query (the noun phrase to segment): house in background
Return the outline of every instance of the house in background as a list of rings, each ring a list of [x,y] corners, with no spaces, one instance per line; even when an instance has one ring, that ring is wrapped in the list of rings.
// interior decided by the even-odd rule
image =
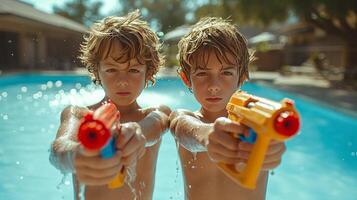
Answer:
[[[164,44],[164,48],[166,60],[165,65],[168,67],[173,67],[178,65],[179,64],[177,60],[176,56],[178,52],[178,48],[177,45],[179,40],[188,33],[191,29],[189,25],[183,25],[177,27],[171,31],[165,34],[163,38]],[[238,27],[240,31],[246,38],[250,38],[261,33],[262,33],[263,29],[258,27],[250,26],[240,26],[242,27]]]
[[[286,35],[287,39],[286,44],[284,48],[285,56],[285,63],[288,65],[293,65],[298,66],[303,64],[306,60],[319,54],[323,54],[326,58],[329,65],[342,68],[345,64],[345,59],[346,47],[345,42],[341,39],[333,35],[327,33],[322,30],[311,25],[305,22],[300,22],[283,27],[280,31],[280,34]]]
[[[6,71],[19,70],[69,70],[81,66],[77,58],[80,44],[82,40],[83,34],[87,31],[86,27],[78,23],[58,15],[46,13],[36,9],[29,4],[15,0],[0,0],[0,70]]]

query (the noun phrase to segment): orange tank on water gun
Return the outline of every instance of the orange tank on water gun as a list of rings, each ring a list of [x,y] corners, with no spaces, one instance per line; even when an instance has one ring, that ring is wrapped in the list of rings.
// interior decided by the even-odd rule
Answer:
[[[110,158],[115,155],[116,149],[115,144],[115,139],[116,138],[112,137],[110,129],[112,128],[114,123],[118,121],[120,114],[116,107],[113,103],[109,102],[101,106],[96,110],[86,115],[81,121],[78,132],[78,140],[85,149],[93,151],[96,151],[100,150],[101,156],[103,158]],[[124,184],[124,179],[125,177],[123,169],[107,186],[112,189],[120,187]]]
[[[254,189],[256,186],[256,181],[261,169],[267,149],[271,140],[284,141],[291,138],[297,134],[300,126],[300,118],[292,100],[285,98],[281,102],[277,102],[248,94],[242,91],[237,91],[232,96],[227,106],[228,118],[250,128],[248,138],[242,135],[234,134],[234,137],[238,137],[243,141],[251,143],[254,143],[254,145],[246,166],[240,171],[234,164],[219,163],[218,165],[223,171],[226,174],[235,181],[239,183],[244,187],[250,189]]]

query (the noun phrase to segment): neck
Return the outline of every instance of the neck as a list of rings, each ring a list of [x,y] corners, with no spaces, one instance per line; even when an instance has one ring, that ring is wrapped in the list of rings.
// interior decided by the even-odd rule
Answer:
[[[121,115],[126,115],[130,113],[132,113],[137,111],[142,108],[138,105],[138,104],[136,100],[135,101],[128,105],[118,105],[113,102],[116,106]]]
[[[199,112],[201,113],[201,114],[204,121],[208,123],[213,123],[217,118],[222,117],[227,117],[228,115],[226,109],[220,110],[222,111],[213,112],[209,111],[206,109],[202,107],[201,108]]]

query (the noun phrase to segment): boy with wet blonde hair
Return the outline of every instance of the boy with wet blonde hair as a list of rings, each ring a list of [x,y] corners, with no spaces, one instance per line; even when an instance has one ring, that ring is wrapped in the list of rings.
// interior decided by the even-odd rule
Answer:
[[[101,85],[105,92],[105,97],[98,103],[87,108],[72,106],[65,108],[61,114],[61,123],[56,138],[52,144],[50,160],[53,165],[64,173],[69,172],[73,173],[76,198],[79,199],[78,182],[85,185],[84,195],[86,200],[115,199],[152,199],[157,156],[162,135],[168,127],[168,117],[171,111],[167,106],[162,105],[155,107],[141,108],[136,99],[147,85],[149,81],[154,85],[154,76],[163,62],[163,58],[159,52],[160,44],[157,36],[144,21],[140,20],[140,13],[136,11],[122,17],[107,17],[93,25],[81,46],[81,53],[80,58],[85,65],[95,83]],[[77,140],[77,133],[80,121],[88,112],[95,110],[109,99],[114,103],[120,113],[120,122],[115,122],[114,127],[120,126],[120,129],[112,129],[112,133],[116,140],[116,153],[114,157],[107,159],[100,158],[99,152],[88,151],[81,147]],[[109,189],[107,185],[123,168],[131,171],[130,178],[136,175],[136,179],[125,183],[121,188]]]
[[[231,164],[245,163],[252,149],[252,144],[243,142],[233,137],[230,133],[246,133],[247,128],[227,118],[226,106],[231,96],[242,84],[245,80],[249,78],[248,65],[252,57],[249,53],[246,40],[236,27],[226,20],[211,17],[202,19],[192,27],[191,31],[181,39],[178,45],[180,66],[179,73],[186,86],[190,89],[202,107],[197,111],[180,110],[170,113],[170,130],[180,144],[178,148],[185,182],[185,199],[200,199],[211,200],[222,199],[226,200],[233,199],[265,199],[268,170],[272,169],[279,165],[285,147],[283,143],[273,142],[269,146],[262,170],[258,178],[257,188],[253,190],[248,190],[235,183],[218,168],[217,163],[221,162]]]

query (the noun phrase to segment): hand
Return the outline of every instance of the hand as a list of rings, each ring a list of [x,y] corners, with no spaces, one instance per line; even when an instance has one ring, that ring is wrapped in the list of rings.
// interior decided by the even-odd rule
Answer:
[[[118,149],[122,154],[122,158],[121,160],[123,165],[127,167],[136,164],[137,160],[142,157],[145,153],[146,148],[145,150],[146,139],[142,132],[141,128],[139,124],[135,122],[128,122],[130,123],[121,124],[120,132],[118,134],[116,141],[117,141],[117,145],[116,145]]]
[[[284,142],[280,142],[278,141],[272,140],[269,145],[263,162],[261,170],[266,171],[276,168],[281,162],[282,155],[283,155],[286,149],[285,144]],[[246,163],[253,148],[254,144],[252,144],[244,142],[240,142],[238,146],[239,150],[239,159]]]
[[[79,146],[75,152],[74,158],[74,162],[75,172],[79,181],[86,185],[104,185],[112,181],[121,170],[123,166],[121,162],[121,154],[118,150],[114,156],[108,159],[104,159],[100,157],[100,151],[88,151]]]
[[[243,161],[239,154],[239,149],[238,147],[239,143],[239,139],[233,137],[231,133],[243,133],[248,130],[246,127],[242,126],[235,122],[225,117],[217,118],[214,123],[212,132],[209,135],[207,149],[209,157],[215,162],[221,162],[225,163],[230,164],[238,163]]]

